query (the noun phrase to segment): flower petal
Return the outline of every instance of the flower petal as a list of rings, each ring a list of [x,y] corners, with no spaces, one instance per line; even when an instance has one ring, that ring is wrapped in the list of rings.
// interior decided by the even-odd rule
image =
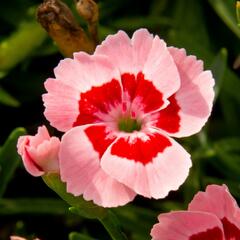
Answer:
[[[165,197],[171,190],[177,190],[179,186],[183,183],[188,175],[189,169],[191,166],[191,162],[189,154],[177,143],[173,140],[163,135],[155,129],[148,129],[148,132],[135,132],[130,134],[126,134],[118,138],[107,150],[102,157],[101,165],[104,170],[108,174],[120,182],[126,185],[132,189],[137,193],[146,197],[161,198]]]
[[[123,80],[123,87],[127,94],[131,96],[134,92],[136,97],[141,97],[141,94],[137,94],[137,88],[142,94],[142,86],[138,87],[138,80],[137,76],[139,73],[143,74],[145,79],[144,84],[147,81],[151,83],[156,91],[165,99],[169,97],[179,89],[180,85],[180,80],[178,72],[174,62],[167,48],[166,43],[157,36],[153,37],[146,29],[140,29],[135,32],[131,40],[129,38],[125,32],[121,31],[114,35],[109,36],[96,49],[95,54],[100,55],[104,55],[113,61],[115,67],[119,69]],[[135,77],[126,79],[123,75],[132,75]]]
[[[73,125],[76,119],[79,114],[79,104],[80,94],[78,90],[68,85],[63,82],[56,79],[49,78],[44,84],[46,89],[48,93],[42,96],[45,108],[44,115],[49,120],[51,125],[59,130],[64,132],[70,129]]]
[[[216,218],[218,217],[208,213],[198,212],[176,211],[178,212],[173,212],[165,214],[160,214],[158,218],[160,222],[154,225],[151,231],[152,240],[225,240],[223,233],[222,223]]]
[[[152,117],[153,120],[156,120],[155,125],[169,133],[171,136],[180,137],[188,136],[199,132],[206,122],[211,112],[214,96],[213,86],[215,85],[210,71],[203,71],[203,62],[197,59],[193,56],[187,56],[185,50],[170,47],[169,50],[177,66],[181,80],[181,86],[174,96],[170,97],[170,104],[164,109]]]
[[[100,166],[100,160],[102,155],[109,145],[114,141],[115,137],[111,134],[106,126],[101,124],[96,125],[88,125],[76,127],[67,132],[62,139],[59,156],[60,160],[60,172],[61,178],[67,185],[67,191],[75,195],[83,195],[85,200],[92,200],[97,204],[104,207],[114,207],[123,205],[130,201],[135,197],[135,193],[125,186],[114,179],[103,171]]]
[[[237,234],[236,236],[240,237],[240,227],[239,208],[236,201],[231,195],[226,185],[221,186],[215,185],[208,185],[205,192],[200,192],[196,194],[190,204],[188,209],[191,211],[202,211],[211,213],[216,215],[220,219],[222,220],[227,235],[231,230]]]
[[[122,93],[119,73],[109,61],[103,56],[91,56],[85,53],[81,52],[74,54],[74,59],[63,59],[55,69],[56,79],[48,79],[45,85],[48,93],[43,95],[44,104],[46,108],[45,113],[46,118],[50,121],[51,125],[62,131],[66,131],[75,126],[97,122],[101,122],[102,118],[98,116],[103,112],[111,111],[113,107],[121,101],[121,93]]]

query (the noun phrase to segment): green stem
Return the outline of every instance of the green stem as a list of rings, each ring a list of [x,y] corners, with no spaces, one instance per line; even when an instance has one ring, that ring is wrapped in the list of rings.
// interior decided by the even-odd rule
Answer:
[[[49,187],[54,191],[64,200],[71,206],[69,209],[71,212],[86,218],[94,219],[98,219],[103,225],[112,238],[114,240],[127,240],[127,239],[121,230],[116,217],[111,211],[110,209],[104,208],[96,205],[91,201],[85,201],[82,196],[76,197],[66,191],[66,184],[60,180],[60,176],[56,173],[48,173],[42,177],[44,181],[47,185]]]
[[[34,20],[30,22],[25,22],[21,23],[18,29],[10,36],[4,40],[0,43],[0,71],[5,72],[11,69],[25,58],[32,53],[33,49],[34,50],[42,44],[45,39],[47,35],[45,32],[38,23]]]
[[[99,220],[105,228],[113,240],[127,240],[127,238],[123,232],[122,232],[118,223],[117,220],[116,216],[114,215],[112,211],[108,210],[108,212],[103,218],[99,218]]]

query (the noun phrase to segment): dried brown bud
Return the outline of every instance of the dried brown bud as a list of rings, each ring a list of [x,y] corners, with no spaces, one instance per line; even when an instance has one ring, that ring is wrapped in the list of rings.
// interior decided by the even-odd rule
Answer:
[[[99,12],[98,5],[94,2],[96,1],[90,0],[75,0],[76,4],[76,7],[79,14],[81,16],[88,22],[97,22],[99,17]]]
[[[94,52],[95,45],[92,40],[89,39],[82,28],[78,25],[71,11],[68,6],[59,0],[46,0],[38,7],[37,14],[37,18],[40,23],[48,33],[58,46],[60,50],[65,56],[70,57],[72,56],[73,52],[84,51],[90,53]]]
[[[97,3],[93,0],[75,0],[76,6],[77,11],[80,16],[86,21],[87,21],[88,26],[88,30],[95,44],[98,44],[98,27],[99,13],[99,9]]]

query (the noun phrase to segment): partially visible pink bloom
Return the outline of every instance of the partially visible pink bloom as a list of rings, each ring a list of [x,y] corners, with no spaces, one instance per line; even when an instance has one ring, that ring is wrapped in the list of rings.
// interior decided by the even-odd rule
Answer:
[[[48,172],[59,172],[59,163],[58,156],[60,144],[60,140],[56,137],[50,137],[47,129],[44,125],[38,128],[38,133],[34,136],[26,135],[19,138],[17,146],[18,152],[22,156],[23,163],[26,169],[31,175],[36,176],[40,176]]]
[[[219,240],[240,240],[240,210],[235,200],[231,195],[226,185],[221,186],[215,185],[210,185],[206,188],[206,192],[201,192],[197,193],[189,205],[188,211],[175,211],[165,214],[160,214],[158,218],[159,222],[152,227],[151,234],[153,240]]]
[[[140,29],[134,33],[131,39],[122,31],[108,37],[96,49],[95,53],[91,55],[81,52],[74,54],[74,59],[63,59],[54,70],[55,78],[49,78],[44,84],[48,92],[42,96],[46,108],[44,113],[51,125],[64,132],[59,153],[61,178],[67,185],[67,191],[75,195],[82,195],[87,200],[92,200],[97,204],[107,207],[123,205],[132,200],[136,194],[155,199],[164,198],[172,190],[177,190],[187,177],[191,166],[190,156],[172,137],[183,137],[197,133],[203,127],[211,112],[214,95],[213,89],[214,81],[210,71],[204,71],[202,61],[198,60],[193,56],[187,56],[185,50],[169,47],[158,36],[154,36],[145,29]]]
[[[10,236],[10,240],[27,240],[27,239],[22,237],[16,236]],[[32,240],[41,240],[39,238],[35,238]]]
[[[10,240],[25,240],[27,239],[22,237],[16,236],[10,236]]]

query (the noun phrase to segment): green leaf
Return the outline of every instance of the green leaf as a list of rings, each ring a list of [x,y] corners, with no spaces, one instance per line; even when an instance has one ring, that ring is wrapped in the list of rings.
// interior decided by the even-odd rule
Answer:
[[[91,201],[86,201],[81,197],[76,197],[66,191],[66,184],[61,181],[59,175],[55,173],[48,173],[50,174],[46,174],[42,177],[45,183],[54,191],[64,200],[71,206],[73,206],[69,209],[73,212],[78,214],[84,217],[89,218],[98,219],[103,217],[107,214],[107,210],[105,208],[97,206]]]
[[[148,28],[150,29],[166,26],[170,27],[169,26],[173,25],[173,23],[170,18],[155,16],[147,16],[143,18],[142,16],[138,16],[134,17],[127,17],[116,20],[111,23],[111,27],[112,26],[118,29],[123,29],[127,31],[133,31],[139,28]]]
[[[97,240],[84,234],[79,233],[75,232],[73,232],[69,234],[69,240]]]
[[[134,237],[135,235],[137,240],[145,240],[149,238],[149,230],[153,225],[156,221],[156,219],[158,212],[156,212],[148,208],[141,207],[130,204],[127,205],[122,207],[120,207],[113,209],[114,213],[117,215],[121,225],[125,229],[129,230],[129,232],[134,233]],[[138,230],[136,232],[136,226],[138,226]],[[141,221],[138,220],[141,219]],[[161,205],[162,207],[162,202]]]
[[[23,22],[19,25],[18,29],[14,32],[7,38],[0,42],[0,71],[3,72],[7,71],[11,69],[28,56],[32,54],[34,50],[42,44],[46,37],[46,33],[38,23],[34,20],[30,22]]]
[[[168,0],[160,0],[162,1],[157,0],[153,0],[151,1],[150,10],[150,14],[153,16],[160,16],[164,10],[165,10],[167,6]]]
[[[239,105],[240,103],[240,80],[238,76],[231,70],[228,67],[225,73],[225,77],[226,81],[223,81],[223,84],[222,89],[227,93],[238,101]]]
[[[23,128],[16,128],[16,129],[12,131],[12,132],[4,144],[1,148],[0,155],[0,198],[4,193],[8,183],[12,177],[20,161],[19,160],[19,156],[17,153],[16,148],[18,137],[26,133],[25,129]]]
[[[240,157],[239,159],[240,151],[240,138],[228,138],[226,139],[220,140],[216,142],[215,141],[214,148],[216,155],[219,157],[217,162],[215,163],[219,165],[219,168],[222,168],[222,172],[230,179],[236,179],[240,180]]]
[[[54,191],[64,200],[71,206],[69,210],[74,213],[87,218],[94,219],[98,219],[109,233],[113,240],[126,240],[125,236],[122,232],[120,228],[120,226],[116,217],[110,210],[96,205],[91,201],[87,201],[85,200],[81,197],[76,197],[66,191],[66,184],[61,181],[60,178],[59,174],[53,173],[49,173],[47,174],[46,174],[42,177],[45,183]]]
[[[223,81],[224,77],[224,75],[227,65],[227,49],[223,48],[222,48],[218,54],[216,55],[210,68],[212,71],[213,75],[215,79],[215,102],[217,98],[217,97],[222,86]]]
[[[64,202],[65,201],[55,199],[47,198],[23,198],[11,199],[7,199],[3,198],[5,199],[0,199],[0,215],[6,215],[27,214],[39,214],[46,215],[44,214],[59,215],[64,215],[68,213],[67,207],[69,206]]]
[[[234,32],[237,37],[240,38],[240,30],[237,25],[236,17],[235,12],[235,1],[233,0],[209,0],[209,2],[213,8],[219,16],[222,19],[232,32]]]
[[[240,114],[239,104],[240,103],[235,100],[232,95],[230,95],[226,90],[228,89],[224,86],[222,89],[222,90],[219,97],[221,106],[221,110],[223,115],[223,118],[222,127],[218,127],[219,131],[217,132],[223,132],[228,135],[230,134],[235,135],[236,135],[236,129],[240,128],[239,127],[239,120],[236,116],[238,115],[238,112]],[[236,84],[236,88],[232,89],[232,93],[237,89],[237,85]],[[226,81],[231,81],[231,79],[226,79]],[[225,84],[223,83],[223,85],[227,85]]]
[[[20,104],[15,98],[8,93],[1,87],[0,88],[0,103],[8,106],[14,107],[18,107]]]
[[[238,25],[240,28],[240,1],[237,1],[236,4],[236,13]]]
[[[212,61],[212,45],[211,47],[208,31],[205,22],[202,20],[205,19],[205,14],[202,3],[200,1],[184,0],[176,0],[172,6],[172,15],[174,27],[169,31],[168,36],[168,44],[175,46],[180,48],[183,47],[187,49],[188,54],[192,54],[196,55],[199,59],[204,59],[205,65],[209,66]]]

